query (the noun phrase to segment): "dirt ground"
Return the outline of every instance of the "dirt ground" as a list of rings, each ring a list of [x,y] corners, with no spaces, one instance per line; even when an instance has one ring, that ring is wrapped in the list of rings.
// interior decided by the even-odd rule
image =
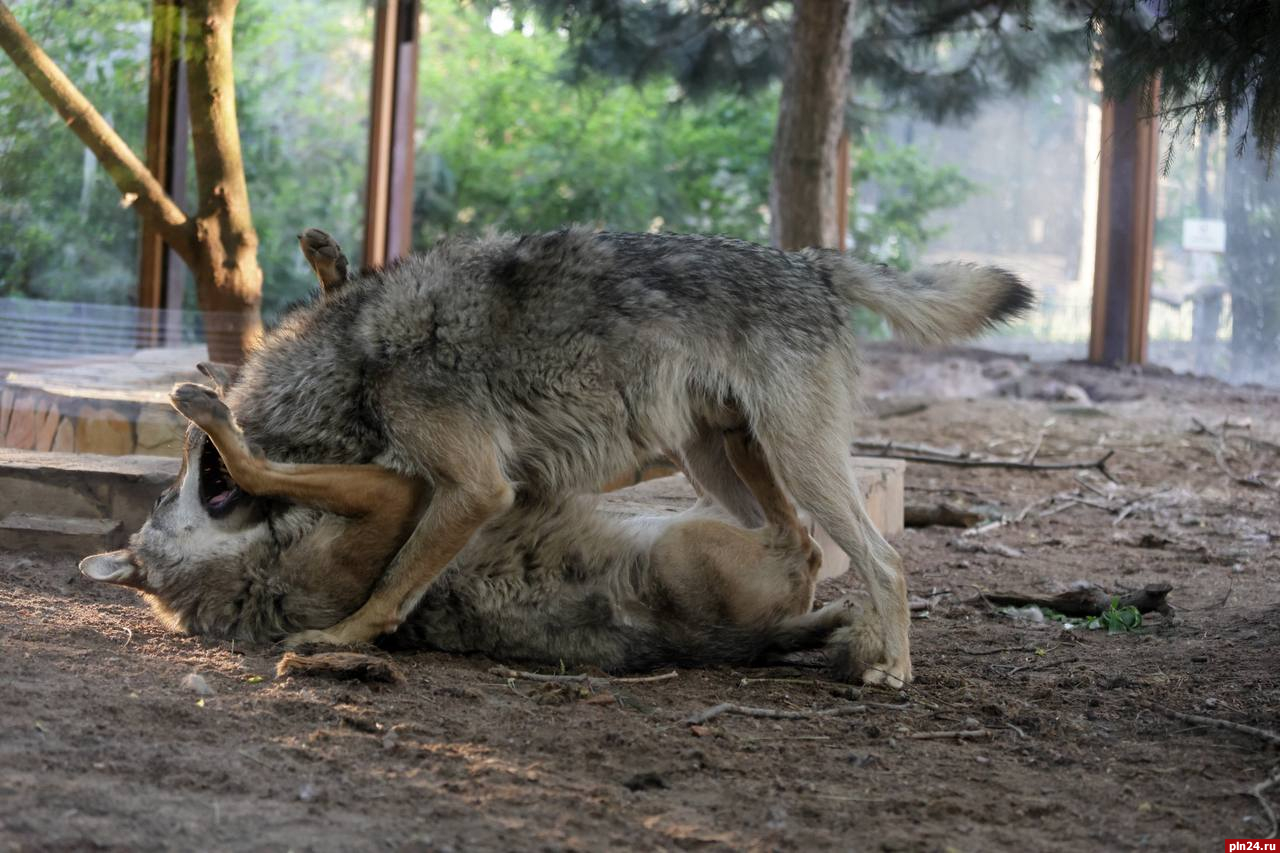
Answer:
[[[825,681],[819,655],[760,669],[681,670],[670,680],[565,688],[490,674],[495,661],[427,653],[395,655],[408,681],[399,687],[274,677],[278,649],[239,647],[166,633],[132,594],[82,581],[72,560],[0,552],[0,846],[13,849],[483,849],[1220,850],[1224,837],[1264,837],[1272,828],[1263,807],[1246,793],[1280,763],[1280,753],[1256,737],[1169,717],[1163,707],[1280,732],[1280,492],[1244,480],[1280,481],[1280,420],[1280,394],[1182,377],[1021,363],[979,354],[923,357],[879,347],[870,359],[866,437],[992,454],[1048,462],[1097,458],[1110,449],[1114,486],[1096,472],[996,470],[909,464],[908,503],[947,501],[1019,520],[974,536],[943,526],[909,530],[897,539],[913,594],[930,606],[912,625],[916,681],[907,691],[859,690]],[[1141,631],[1114,634],[1010,617],[978,599],[979,591],[1058,592],[1081,579],[1119,590],[1168,581],[1175,616],[1149,615]],[[685,718],[720,701],[792,711],[853,706],[876,703],[846,716],[789,720],[723,715],[695,728]],[[824,601],[855,588],[849,576],[822,585]],[[203,676],[214,693],[203,698],[182,683],[191,672]],[[1194,418],[1215,431],[1229,421],[1227,442],[1196,431]],[[918,737],[956,731],[980,732],[980,737]],[[1263,796],[1280,808],[1280,784]]]

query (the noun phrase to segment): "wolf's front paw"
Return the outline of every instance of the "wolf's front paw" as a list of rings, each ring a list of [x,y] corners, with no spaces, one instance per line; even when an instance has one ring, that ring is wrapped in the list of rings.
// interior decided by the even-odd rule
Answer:
[[[231,422],[231,413],[226,405],[213,390],[195,383],[181,383],[173,388],[170,394],[170,401],[174,408],[198,426],[207,427],[216,424]]]
[[[306,645],[350,646],[371,643],[380,635],[395,630],[399,625],[399,620],[375,619],[363,617],[358,613],[327,629],[302,631],[291,635],[284,640],[284,645],[291,649]]]

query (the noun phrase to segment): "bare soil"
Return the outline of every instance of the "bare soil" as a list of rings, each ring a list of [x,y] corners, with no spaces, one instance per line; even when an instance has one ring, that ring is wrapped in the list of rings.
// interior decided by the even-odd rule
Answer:
[[[1280,731],[1280,497],[1280,452],[1257,441],[1280,442],[1280,394],[1189,378],[1012,362],[977,354],[920,356],[884,347],[872,355],[867,381],[874,394],[896,388],[896,396],[871,400],[866,436],[1025,459],[1039,439],[1038,461],[1092,459],[1111,449],[1114,486],[1097,474],[908,465],[908,502],[947,501],[1020,520],[975,536],[940,527],[909,530],[897,539],[913,594],[930,605],[912,627],[916,681],[907,691],[859,690],[827,681],[816,655],[761,669],[682,670],[671,680],[578,687],[510,681],[489,672],[495,661],[426,653],[394,656],[407,681],[398,686],[274,676],[279,649],[241,647],[168,633],[133,594],[80,580],[71,558],[0,552],[0,846],[13,849],[487,849],[1220,850],[1223,838],[1266,836],[1271,821],[1248,791],[1280,763],[1280,753],[1252,736],[1170,718],[1163,707]],[[1138,632],[1112,634],[1014,618],[983,603],[980,591],[1058,592],[1082,579],[1116,590],[1168,581],[1174,616],[1149,615]],[[695,728],[686,717],[721,701],[778,709],[815,710],[852,705],[879,703],[851,716],[790,720],[723,715]],[[977,399],[949,399],[960,375],[993,380]],[[1194,417],[1214,429],[1235,423],[1218,462],[1218,439],[1195,432]],[[824,601],[855,588],[847,575],[822,585]],[[922,412],[893,416],[908,392],[928,404]],[[191,672],[202,676],[214,693],[202,697],[183,682]],[[980,737],[923,739],[915,734],[976,731]],[[1280,808],[1280,784],[1263,795]]]

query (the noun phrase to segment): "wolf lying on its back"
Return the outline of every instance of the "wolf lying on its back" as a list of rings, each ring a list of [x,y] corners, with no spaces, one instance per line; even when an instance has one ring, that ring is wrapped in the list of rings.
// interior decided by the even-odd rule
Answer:
[[[784,253],[733,240],[691,236],[607,234],[572,229],[543,235],[451,242],[380,272],[345,284],[314,307],[293,314],[250,358],[226,399],[248,438],[272,459],[349,464],[373,463],[432,486],[433,494],[361,608],[326,630],[302,632],[294,640],[347,643],[395,631],[479,529],[501,523],[516,501],[529,506],[592,490],[619,472],[667,450],[678,450],[692,479],[748,527],[761,523],[768,496],[737,473],[725,449],[724,435],[741,431],[790,493],[840,545],[869,586],[868,647],[880,651],[861,674],[865,681],[900,684],[910,679],[906,587],[897,556],[869,521],[852,478],[849,456],[857,370],[850,310],[861,304],[887,316],[899,331],[927,341],[966,336],[1028,308],[1032,294],[1015,277],[1000,270],[959,265],[932,267],[908,277],[824,250]]]
[[[389,641],[393,646],[484,653],[500,658],[594,665],[610,670],[643,669],[663,664],[751,663],[773,654],[830,644],[837,673],[853,668],[850,654],[872,655],[874,638],[859,634],[854,612],[840,602],[811,613],[820,553],[774,481],[758,448],[742,432],[726,436],[725,452],[739,474],[763,494],[766,526],[750,531],[718,518],[706,505],[669,518],[620,520],[597,512],[593,498],[573,495],[558,502],[519,502],[472,537]],[[174,404],[201,429],[190,431],[182,470],[128,550],[87,558],[81,568],[89,577],[144,590],[161,618],[184,631],[258,642],[278,640],[291,632],[330,625],[362,605],[387,562],[408,535],[425,496],[420,483],[377,466],[278,464],[256,455],[217,394],[201,386],[185,385],[175,391]]]

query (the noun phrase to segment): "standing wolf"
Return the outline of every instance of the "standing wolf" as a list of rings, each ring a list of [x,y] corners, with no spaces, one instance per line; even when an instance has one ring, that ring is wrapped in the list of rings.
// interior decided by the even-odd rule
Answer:
[[[295,642],[358,643],[395,630],[474,534],[513,506],[595,489],[621,471],[669,450],[678,451],[694,481],[749,528],[763,522],[762,494],[738,476],[725,451],[725,433],[738,431],[758,445],[787,492],[820,523],[848,555],[870,590],[869,634],[880,651],[861,674],[865,682],[899,685],[911,679],[906,588],[898,557],[871,524],[853,479],[850,457],[858,363],[850,312],[858,305],[879,312],[907,337],[936,342],[962,338],[1027,310],[1033,295],[1015,276],[997,269],[947,264],[906,276],[825,250],[786,253],[723,237],[601,233],[575,228],[539,235],[444,242],[432,251],[352,281],[335,280],[325,299],[291,315],[251,356],[225,398],[245,436],[271,459],[342,464],[372,463],[429,484],[433,495],[363,607],[329,628],[294,635]]]

